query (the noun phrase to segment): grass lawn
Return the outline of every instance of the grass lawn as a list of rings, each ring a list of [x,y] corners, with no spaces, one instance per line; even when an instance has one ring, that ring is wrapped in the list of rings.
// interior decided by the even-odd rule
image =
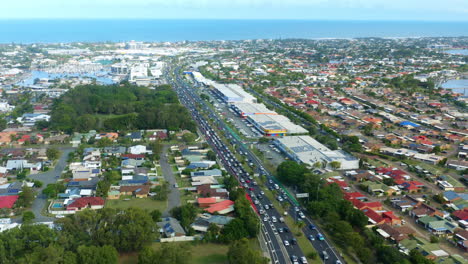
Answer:
[[[190,244],[192,254],[190,263],[197,264],[227,264],[227,254],[229,246],[228,245],[212,244],[212,243],[192,245],[192,242],[172,242],[179,244]],[[122,254],[119,259],[119,264],[130,264],[137,263],[138,255],[137,253],[132,253],[128,254]],[[153,243],[151,248],[158,249],[161,247],[161,243]]]
[[[156,169],[158,177],[159,176],[163,176],[163,174],[161,166],[158,164],[157,166],[156,164]]]
[[[161,211],[162,213],[167,207],[167,201],[157,201],[153,200],[150,198],[139,198],[121,197],[121,199],[115,200],[107,200],[106,203],[106,207],[115,208],[122,208],[136,207],[144,209],[152,210],[157,209]],[[127,201],[126,201],[122,199],[126,199],[127,198],[131,199]]]

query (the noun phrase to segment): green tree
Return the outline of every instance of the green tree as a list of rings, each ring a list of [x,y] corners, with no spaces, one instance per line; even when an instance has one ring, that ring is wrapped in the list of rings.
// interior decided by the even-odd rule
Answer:
[[[114,264],[118,263],[118,252],[113,246],[105,245],[101,247],[93,246],[85,246],[83,245],[78,247],[77,251],[78,255],[79,263],[84,264]]]
[[[230,264],[264,264],[268,263],[268,259],[262,256],[260,252],[252,249],[249,245],[249,241],[246,238],[233,242],[229,248],[227,256],[228,256],[228,260]]]
[[[330,167],[335,170],[339,169],[341,167],[341,163],[338,161],[333,161],[329,163]]]
[[[48,159],[54,161],[52,160],[57,160],[60,156],[60,151],[58,149],[54,148],[49,148],[46,150],[46,154]]]
[[[196,139],[196,135],[193,133],[185,133],[182,137],[182,139],[184,142],[188,144],[193,143]]]
[[[285,161],[280,164],[277,168],[277,172],[279,179],[283,182],[287,184],[296,185],[300,184],[303,180],[303,175],[307,172],[307,168],[303,165],[297,163],[297,162],[288,160],[290,161]]]
[[[35,194],[32,188],[25,186],[23,186],[22,190],[16,203],[15,202],[15,207],[22,208],[26,207],[30,207],[35,198]]]
[[[112,140],[107,137],[104,137],[100,139],[97,142],[97,144],[98,148],[102,148],[107,147],[112,145]]]
[[[23,223],[31,223],[34,218],[35,220],[35,216],[33,212],[31,211],[25,211],[23,214],[22,219]]]
[[[150,212],[152,213],[150,213],[152,218],[154,222],[159,222],[161,221],[162,213],[160,210],[156,209],[155,209]]]
[[[108,193],[110,189],[111,183],[109,181],[105,180],[102,180],[98,182],[96,190],[96,196],[103,197],[107,197]]]
[[[206,155],[207,155],[208,160],[215,161],[216,161],[217,156],[216,155],[214,151],[210,150],[209,150]]]

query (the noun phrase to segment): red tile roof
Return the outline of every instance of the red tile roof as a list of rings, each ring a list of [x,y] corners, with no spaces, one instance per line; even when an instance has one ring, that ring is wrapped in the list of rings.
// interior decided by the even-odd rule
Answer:
[[[453,215],[458,218],[458,219],[467,221],[468,219],[468,208],[463,209],[465,210],[460,210],[453,212]]]
[[[100,205],[104,205],[105,202],[103,198],[99,197],[80,197],[82,198],[75,199],[72,203],[67,206],[67,210],[69,208],[83,208],[89,205],[92,206]]]
[[[19,197],[19,195],[13,195],[11,196],[0,196],[0,208],[12,208],[15,203]]]
[[[344,194],[344,198],[349,201],[354,199],[365,198],[366,198],[366,196],[358,192],[354,192],[350,193],[346,193]]]
[[[210,206],[210,207],[204,210],[208,211],[209,213],[213,213],[221,211],[227,209],[235,204],[234,203],[234,202],[230,200],[224,200],[226,201],[219,202]]]
[[[378,213],[371,209],[367,209],[363,210],[364,214],[369,218],[373,220],[376,224],[380,224],[385,222],[385,221],[382,216]]]

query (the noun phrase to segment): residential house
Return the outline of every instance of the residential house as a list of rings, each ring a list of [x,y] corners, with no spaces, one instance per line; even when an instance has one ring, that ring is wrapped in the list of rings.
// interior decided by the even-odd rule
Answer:
[[[134,196],[137,198],[147,198],[150,190],[150,186],[148,185],[132,185],[130,186],[121,186],[120,189],[120,194],[123,195],[129,195]]]
[[[157,224],[160,228],[160,233],[164,235],[164,237],[168,238],[173,237],[182,237],[186,234],[183,228],[177,219],[171,217],[167,217],[162,219],[162,222],[158,222]]]
[[[147,147],[143,145],[135,145],[137,146],[132,146],[128,148],[128,152],[131,154],[151,154],[151,151],[147,150]]]
[[[196,218],[195,222],[191,224],[191,227],[196,231],[206,233],[210,224],[214,224],[221,228],[227,224],[234,219],[233,217],[218,215],[213,215],[206,213],[203,214]]]
[[[204,210],[212,214],[217,213],[223,215],[234,211],[234,202],[230,200],[226,200],[213,204],[209,207]]]
[[[125,147],[121,146],[110,146],[112,147],[107,147],[103,148],[103,153],[107,155],[119,157],[124,154],[125,154],[127,149]]]
[[[403,240],[409,238],[410,235],[415,235],[416,232],[411,228],[406,226],[393,226],[387,223],[378,226],[377,232],[383,236],[383,237],[391,240],[397,243],[398,243]]]
[[[219,188],[216,186],[213,187],[211,184],[205,184],[197,186],[197,192],[200,196],[205,197],[214,197],[220,199],[228,199],[229,197],[229,193],[226,189],[222,188]]]
[[[95,210],[97,209],[101,209],[104,207],[104,203],[105,203],[104,199],[100,197],[82,197],[74,200],[70,204],[66,206],[66,209],[70,211],[80,211],[87,208]]]

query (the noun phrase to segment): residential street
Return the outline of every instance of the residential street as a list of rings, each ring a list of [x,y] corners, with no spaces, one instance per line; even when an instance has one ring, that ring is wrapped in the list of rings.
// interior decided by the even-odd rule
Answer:
[[[161,154],[160,159],[160,163],[161,167],[164,177],[169,184],[169,187],[170,191],[168,197],[168,205],[167,209],[163,213],[163,217],[165,217],[169,216],[169,211],[173,208],[179,206],[180,206],[180,192],[178,188],[174,188],[174,183],[175,185],[176,181],[171,165],[170,165],[167,157],[167,153],[169,146],[165,145]]]
[[[56,165],[55,168],[46,172],[32,175],[29,176],[29,178],[43,182],[43,186],[37,190],[37,196],[32,205],[31,211],[35,214],[36,218],[35,219],[36,222],[52,221],[55,219],[52,217],[45,216],[41,214],[42,209],[44,208],[47,202],[47,198],[42,194],[42,190],[49,184],[54,183],[59,179],[55,177],[62,174],[61,173],[67,165],[67,160],[69,153],[75,150],[75,148],[68,147],[68,148],[59,149],[61,152],[61,156]]]

